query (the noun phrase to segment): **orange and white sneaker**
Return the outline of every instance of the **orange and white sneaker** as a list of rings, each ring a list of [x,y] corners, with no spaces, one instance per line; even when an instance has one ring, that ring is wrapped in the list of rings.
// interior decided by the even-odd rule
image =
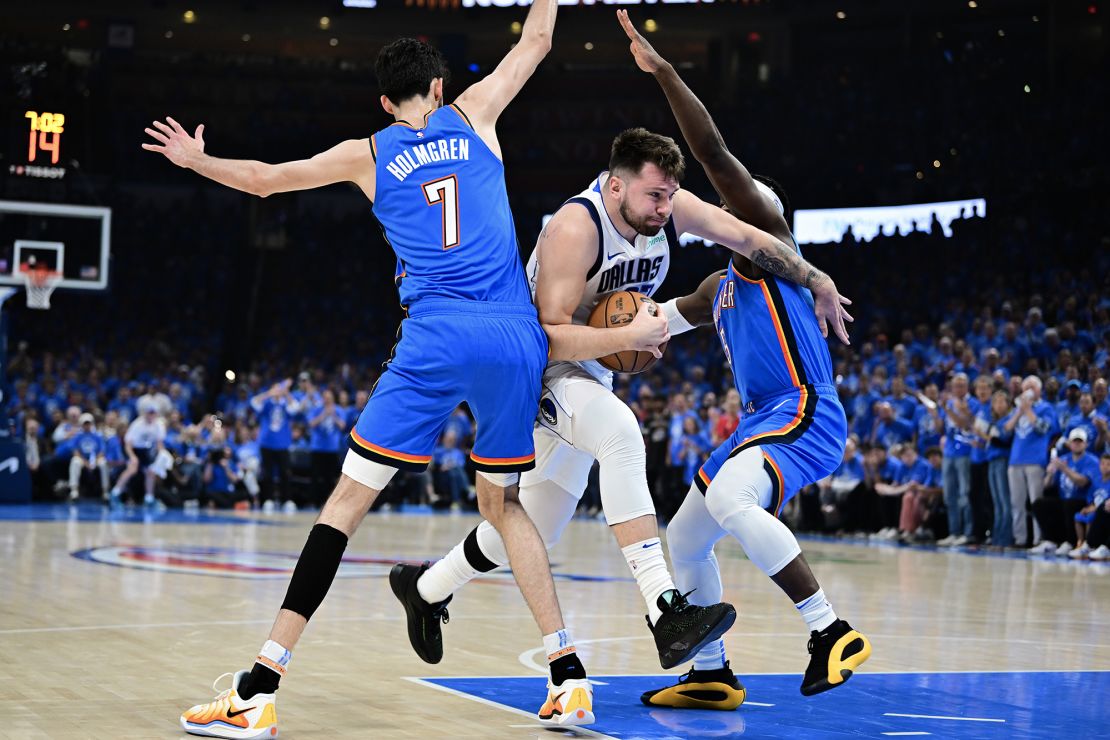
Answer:
[[[180,716],[181,727],[189,734],[237,740],[241,739],[276,738],[278,734],[275,694],[256,694],[246,701],[238,696],[237,690],[242,678],[250,673],[246,669],[233,674],[225,672],[213,684],[213,690],[217,690],[217,684],[227,676],[232,676],[232,686],[218,694],[214,700],[206,704],[194,706]]]
[[[549,677],[548,682],[548,697],[538,713],[538,718],[543,724],[563,726],[576,726],[592,724],[595,720],[592,705],[592,686],[588,679],[568,679],[558,686],[553,685]]]

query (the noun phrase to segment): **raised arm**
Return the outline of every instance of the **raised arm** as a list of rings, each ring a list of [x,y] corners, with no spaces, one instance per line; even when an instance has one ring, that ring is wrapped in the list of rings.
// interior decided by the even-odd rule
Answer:
[[[263,197],[276,193],[310,189],[341,182],[355,182],[372,201],[375,193],[375,168],[368,139],[347,140],[309,159],[273,164],[252,160],[221,159],[204,154],[203,123],[191,135],[173,118],[167,117],[166,122],[157,121],[144,130],[156,143],[143,143],[141,148],[162,154],[173,163],[229,187]]]
[[[537,244],[539,267],[536,283],[536,301],[540,321],[549,338],[549,360],[590,360],[616,352],[632,349],[651,352],[657,357],[662,357],[658,346],[669,338],[666,320],[649,315],[644,305],[631,324],[614,328],[602,329],[573,324],[573,314],[581,302],[589,272],[598,255],[598,237],[595,225],[583,206],[572,203],[561,208],[542,231]]]
[[[496,144],[495,124],[503,111],[520,91],[550,50],[558,5],[558,0],[534,0],[525,21],[519,40],[490,74],[464,91],[456,100],[484,140]]]
[[[630,42],[630,50],[639,68],[653,75],[664,91],[683,136],[693,155],[702,166],[714,187],[733,213],[784,242],[791,243],[792,237],[789,226],[777,207],[760,191],[748,170],[729,150],[707,109],[685,83],[674,69],[634,27],[625,10],[619,10],[616,15]]]
[[[812,291],[815,302],[815,311],[823,337],[828,335],[828,322],[832,323],[834,333],[845,345],[849,343],[845,322],[854,320],[842,306],[852,302],[839,294],[831,278],[801,257],[797,251],[773,236],[737,219],[725,210],[704,202],[688,191],[680,190],[674,195],[672,219],[679,234],[687,232],[716,242],[750,259],[754,264],[770,274],[792,281]]]

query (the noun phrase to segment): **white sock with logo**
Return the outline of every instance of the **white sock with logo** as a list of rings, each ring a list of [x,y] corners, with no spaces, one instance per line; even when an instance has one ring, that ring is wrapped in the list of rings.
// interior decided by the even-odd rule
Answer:
[[[657,603],[660,595],[669,590],[676,589],[665,559],[659,538],[655,537],[622,548],[622,552],[636,580],[646,604],[650,621],[654,625],[662,613]]]
[[[837,617],[830,603],[827,599],[822,589],[818,589],[813,595],[795,605],[811,631],[820,632],[834,623]]]

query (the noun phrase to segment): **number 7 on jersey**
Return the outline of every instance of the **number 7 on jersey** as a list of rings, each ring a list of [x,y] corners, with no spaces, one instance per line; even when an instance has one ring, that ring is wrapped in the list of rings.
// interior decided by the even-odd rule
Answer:
[[[425,183],[421,185],[428,205],[442,204],[442,218],[443,250],[449,249],[458,245],[460,241],[459,228],[459,215],[458,184],[455,174],[450,176]]]

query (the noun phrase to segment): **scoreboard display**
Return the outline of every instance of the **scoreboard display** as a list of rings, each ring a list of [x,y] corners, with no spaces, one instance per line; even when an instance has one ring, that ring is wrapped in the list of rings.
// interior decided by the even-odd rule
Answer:
[[[68,152],[72,135],[67,132],[71,124],[65,113],[57,110],[41,110],[24,108],[14,111],[9,125],[10,129],[9,144],[6,154],[7,170],[10,175],[47,179],[63,179],[66,172],[65,163],[74,157]]]

